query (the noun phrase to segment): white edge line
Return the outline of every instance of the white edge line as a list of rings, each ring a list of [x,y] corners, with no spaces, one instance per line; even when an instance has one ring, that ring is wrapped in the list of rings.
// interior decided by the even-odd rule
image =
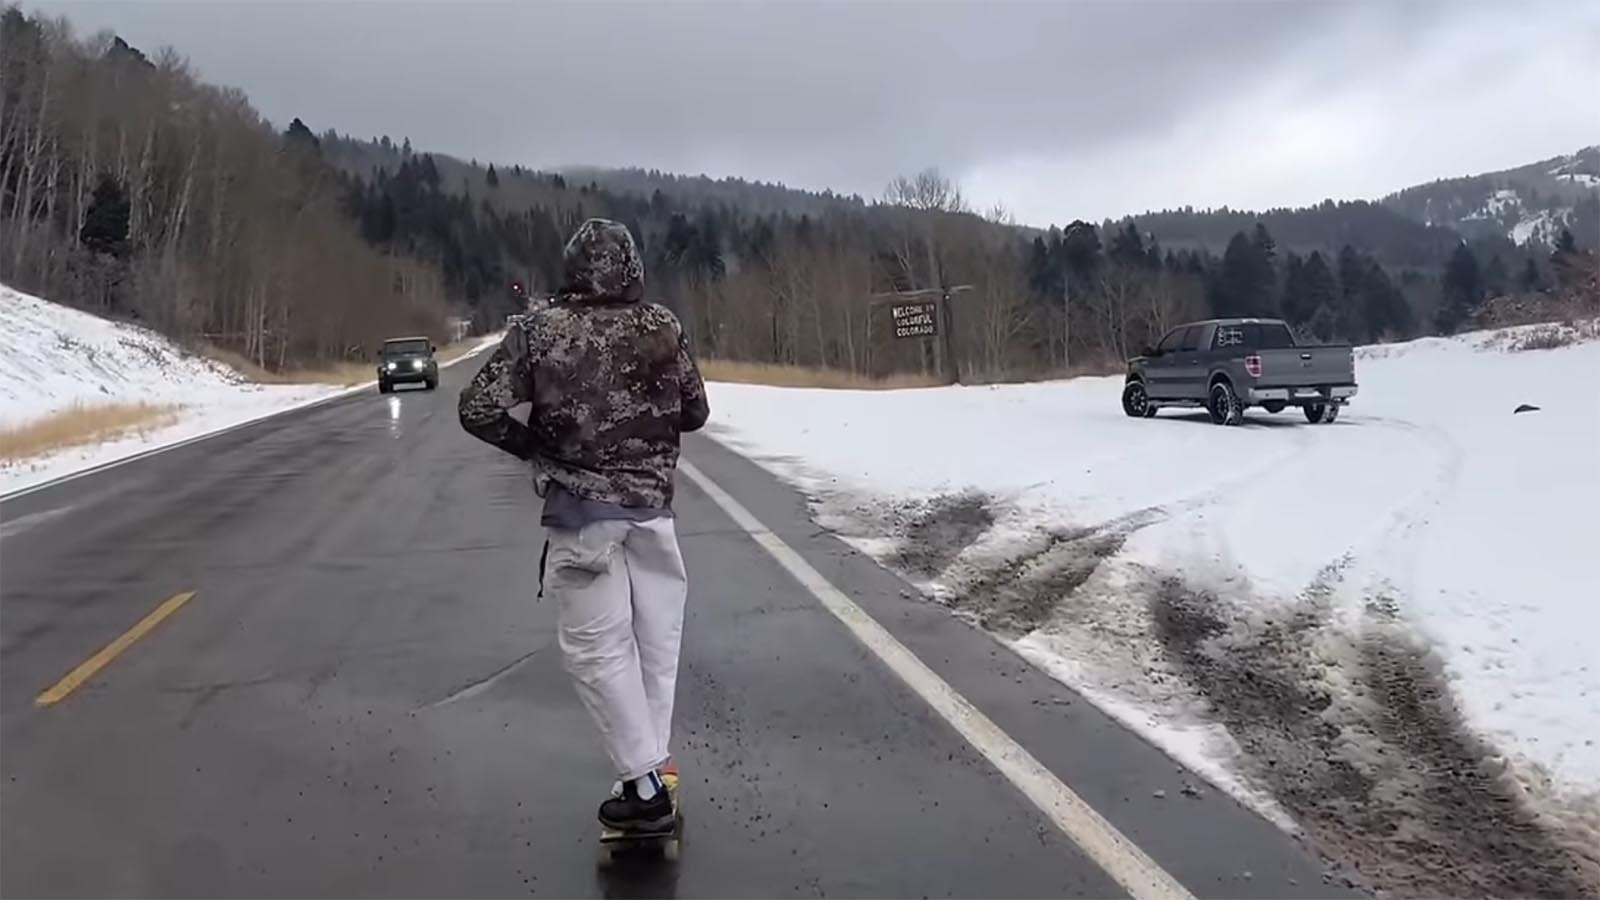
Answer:
[[[687,460],[679,459],[678,468],[834,615],[857,639],[966,740],[1096,864],[1136,900],[1194,900],[1191,893],[1025,749],[933,671],[864,610],[814,569],[801,555],[763,525],[752,513]]]
[[[64,474],[43,482],[0,494],[0,502],[13,500],[75,480],[196,443],[215,438],[284,414],[303,411],[333,402],[371,388],[377,381],[373,380],[350,386],[326,396],[268,411],[261,415],[164,445],[114,459],[80,470]],[[485,345],[439,365],[441,369],[449,368],[467,359],[474,357],[496,345],[485,338]]]

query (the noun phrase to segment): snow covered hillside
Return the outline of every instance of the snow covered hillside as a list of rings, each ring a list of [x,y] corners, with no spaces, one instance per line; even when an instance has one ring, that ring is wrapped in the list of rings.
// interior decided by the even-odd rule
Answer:
[[[1588,147],[1575,152],[1512,169],[1472,177],[1444,179],[1404,190],[1384,199],[1384,204],[1425,224],[1449,227],[1468,237],[1503,235],[1518,244],[1554,245],[1563,229],[1570,229],[1581,247],[1592,247],[1600,226],[1600,147]]]
[[[1311,426],[1294,408],[1274,416],[1254,409],[1240,428],[1214,427],[1203,413],[1169,409],[1150,421],[1125,418],[1119,407],[1120,378],[886,392],[814,391],[715,383],[711,393],[715,435],[807,489],[820,522],[893,567],[1215,781],[1338,855],[1451,875],[1398,881],[1424,893],[1485,889],[1450,861],[1488,853],[1461,843],[1470,829],[1518,829],[1510,811],[1566,823],[1537,833],[1554,842],[1600,823],[1600,599],[1593,578],[1600,506],[1600,343],[1510,353],[1507,334],[1477,334],[1361,349],[1357,364],[1361,393],[1335,424]],[[1382,842],[1384,816],[1407,822],[1406,860]],[[1516,797],[1502,808],[1486,798]]]
[[[128,324],[112,322],[0,286],[0,429],[13,428],[77,406],[143,403],[176,407],[175,419],[152,431],[128,433],[107,442],[75,447],[11,463],[0,462],[0,493],[21,489],[81,469],[224,428],[331,396],[345,389],[326,385],[265,386],[249,383],[227,367],[187,353],[160,335]]]

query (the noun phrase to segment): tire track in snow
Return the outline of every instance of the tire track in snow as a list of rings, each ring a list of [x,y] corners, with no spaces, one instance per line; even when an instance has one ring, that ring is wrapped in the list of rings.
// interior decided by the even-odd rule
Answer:
[[[1369,603],[1377,602],[1388,608],[1398,608],[1413,592],[1414,576],[1421,544],[1434,514],[1452,495],[1459,480],[1463,458],[1462,450],[1451,437],[1438,428],[1385,417],[1364,417],[1362,421],[1377,423],[1386,428],[1405,433],[1434,451],[1440,460],[1425,488],[1390,514],[1386,524],[1377,535],[1346,548],[1345,555],[1354,557],[1355,563],[1351,574],[1362,581],[1361,595]]]
[[[1169,577],[1149,603],[1160,641],[1244,751],[1247,776],[1270,791],[1317,850],[1357,872],[1369,889],[1403,896],[1572,897],[1600,896],[1600,856],[1584,836],[1561,828],[1534,808],[1497,753],[1466,725],[1436,654],[1399,628],[1372,626],[1353,632],[1335,624],[1333,594],[1343,573],[1334,565],[1293,604],[1264,610],[1242,609],[1228,599]]]
[[[1007,512],[1001,500],[969,491],[910,503],[884,498],[865,500],[835,490],[813,504],[828,516],[847,518],[858,537],[887,538],[894,550],[872,554],[891,567],[918,580],[955,612],[1014,645],[1043,625],[1099,643],[1155,640],[1181,679],[1209,704],[1208,718],[1226,728],[1250,788],[1262,788],[1322,854],[1355,870],[1371,889],[1406,894],[1588,896],[1600,882],[1595,861],[1528,805],[1491,748],[1465,726],[1437,657],[1392,619],[1403,594],[1382,573],[1409,572],[1432,513],[1454,490],[1461,453],[1443,433],[1388,419],[1361,420],[1417,435],[1439,460],[1424,488],[1389,512],[1383,525],[1324,566],[1297,598],[1262,611],[1161,575],[1149,600],[1114,596],[1103,568],[1134,532],[1216,506],[1238,488],[1308,449],[1319,436],[1301,432],[1281,451],[1200,490],[1085,527],[1040,529],[999,539],[1013,551],[995,554],[994,541]],[[1165,681],[1165,669],[1145,651],[1135,651],[1121,673],[1079,671],[1091,681],[1117,679],[1109,688],[1143,690],[1120,679]],[[1198,537],[1226,556],[1226,541],[1214,523],[1192,519]],[[1149,694],[1169,702],[1183,690],[1165,683]],[[1093,696],[1108,686],[1061,679]],[[1142,621],[1103,621],[1131,612]]]

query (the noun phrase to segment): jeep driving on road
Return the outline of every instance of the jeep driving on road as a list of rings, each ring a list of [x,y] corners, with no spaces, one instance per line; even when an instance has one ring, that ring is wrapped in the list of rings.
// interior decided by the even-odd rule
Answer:
[[[396,384],[409,383],[423,383],[428,391],[436,388],[438,381],[438,366],[434,357],[435,347],[428,337],[405,337],[386,340],[378,354],[377,380],[380,393],[390,393]]]
[[[1349,345],[1298,346],[1290,329],[1283,320],[1258,318],[1227,318],[1184,324],[1168,332],[1156,347],[1129,361],[1122,401],[1124,412],[1131,417],[1152,417],[1160,407],[1205,407],[1216,424],[1239,425],[1247,408],[1257,406],[1275,414],[1290,406],[1301,407],[1309,423],[1332,423],[1341,406],[1357,394],[1352,349]]]

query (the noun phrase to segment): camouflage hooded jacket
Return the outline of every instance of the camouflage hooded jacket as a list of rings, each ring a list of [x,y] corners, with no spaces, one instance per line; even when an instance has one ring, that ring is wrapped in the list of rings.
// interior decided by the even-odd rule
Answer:
[[[625,225],[593,218],[582,224],[564,248],[564,286],[550,304],[509,320],[505,338],[459,396],[461,426],[478,438],[533,463],[536,492],[543,497],[553,481],[577,497],[633,508],[670,509],[680,433],[697,430],[707,421],[709,410],[704,386],[678,319],[661,305],[643,302],[643,262]],[[523,403],[532,404],[526,427],[510,415],[510,409]]]

